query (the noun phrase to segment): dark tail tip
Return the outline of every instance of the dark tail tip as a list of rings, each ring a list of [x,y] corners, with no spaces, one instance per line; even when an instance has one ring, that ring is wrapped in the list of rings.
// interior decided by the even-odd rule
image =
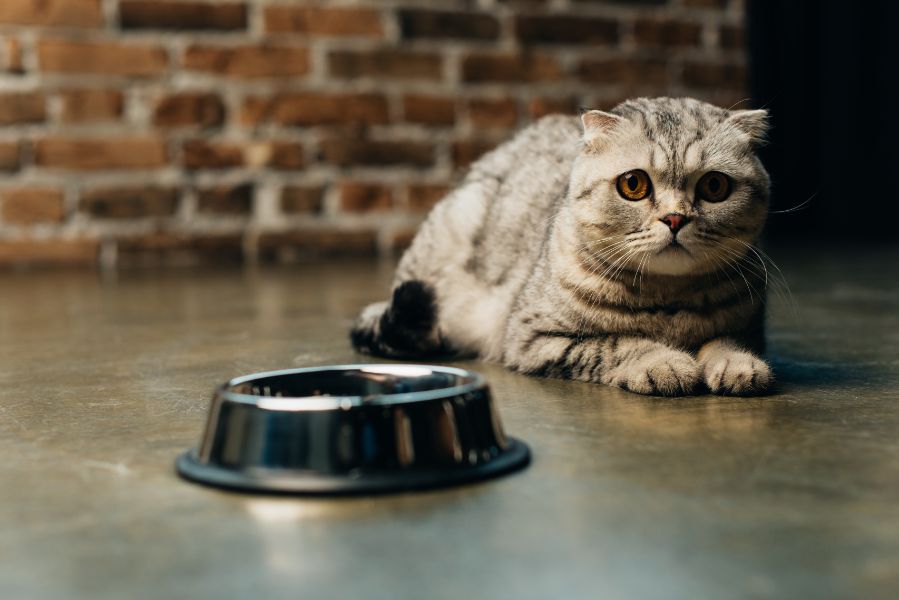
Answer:
[[[395,358],[414,357],[430,355],[443,350],[441,344],[435,340],[434,330],[437,323],[437,307],[435,293],[431,287],[418,280],[411,280],[402,283],[395,288],[389,305],[379,317],[364,320],[360,317],[350,331],[350,341],[357,350],[365,353]]]
[[[402,283],[394,290],[389,309],[382,318],[382,327],[388,320],[390,327],[410,331],[416,331],[422,333],[427,333],[436,325],[437,310],[435,296],[433,289],[419,280],[411,280]]]
[[[406,356],[410,357],[429,355],[435,353],[434,329],[437,323],[437,307],[435,293],[431,287],[418,280],[412,280],[401,283],[394,291],[389,307],[381,317],[379,324],[380,335],[378,340],[382,346],[388,347],[395,356]]]

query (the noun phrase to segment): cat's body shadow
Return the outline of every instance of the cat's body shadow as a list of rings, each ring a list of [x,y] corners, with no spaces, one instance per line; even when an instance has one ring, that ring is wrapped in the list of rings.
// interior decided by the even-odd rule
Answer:
[[[867,364],[854,364],[848,361],[838,361],[780,353],[772,353],[767,357],[775,374],[777,385],[775,392],[788,388],[842,387],[866,384],[890,379],[889,373]]]

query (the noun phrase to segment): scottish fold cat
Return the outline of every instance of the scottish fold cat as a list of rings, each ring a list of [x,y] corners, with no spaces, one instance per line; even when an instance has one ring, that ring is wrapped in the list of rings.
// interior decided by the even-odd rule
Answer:
[[[767,277],[754,246],[766,221],[770,180],[755,152],[767,132],[767,114],[761,110],[726,110],[694,99],[642,98],[626,101],[608,112],[592,110],[578,117],[552,116],[543,118],[476,162],[462,183],[433,209],[399,263],[390,300],[365,307],[352,329],[351,338],[358,350],[388,357],[410,359],[454,355],[476,355],[524,373],[597,382],[645,394],[684,395],[707,389],[714,393],[742,395],[766,392],[772,382],[771,370],[762,358]]]

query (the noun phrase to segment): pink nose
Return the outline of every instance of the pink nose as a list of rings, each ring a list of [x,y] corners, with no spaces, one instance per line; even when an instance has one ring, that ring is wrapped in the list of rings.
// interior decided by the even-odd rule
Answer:
[[[660,220],[667,225],[671,231],[675,233],[681,229],[688,221],[687,217],[683,215],[675,213],[671,213],[661,218]]]

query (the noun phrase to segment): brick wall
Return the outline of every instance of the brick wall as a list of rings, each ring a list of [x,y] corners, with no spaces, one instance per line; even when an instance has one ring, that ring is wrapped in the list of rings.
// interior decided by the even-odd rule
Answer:
[[[530,121],[549,112],[575,112],[579,107],[606,108],[631,95],[692,95],[730,106],[744,98],[745,61],[742,0],[321,0],[0,0],[0,265],[47,263],[120,265],[251,259],[285,260],[312,255],[387,253],[408,243],[418,221],[475,158]]]

